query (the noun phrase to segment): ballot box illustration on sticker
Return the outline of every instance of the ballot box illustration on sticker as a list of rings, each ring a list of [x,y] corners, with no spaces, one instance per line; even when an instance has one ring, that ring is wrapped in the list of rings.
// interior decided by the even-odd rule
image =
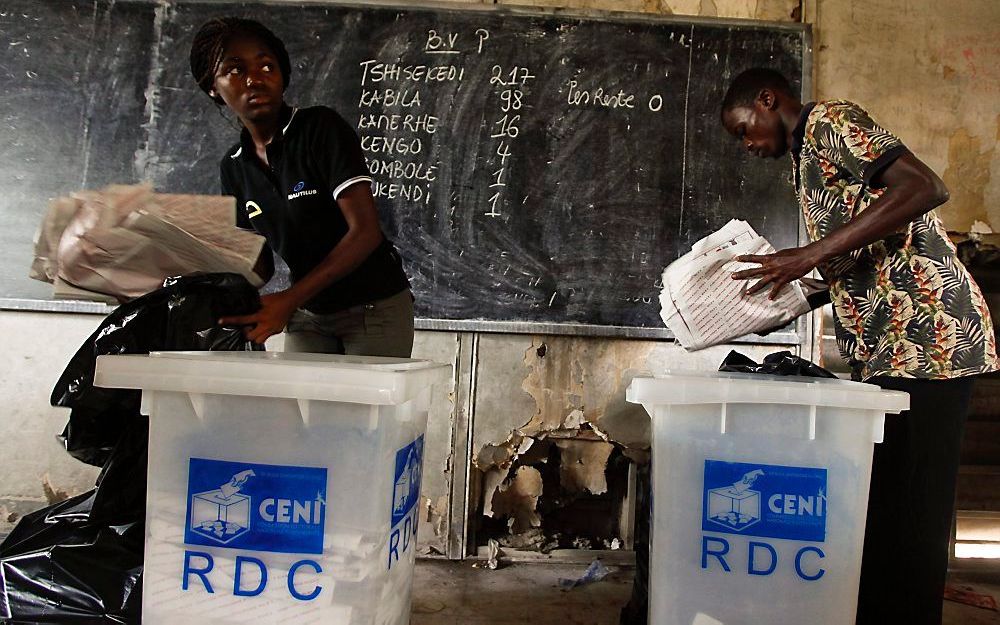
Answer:
[[[758,469],[745,474],[742,479],[729,486],[707,490],[709,520],[737,531],[742,530],[760,521],[761,515],[761,495],[759,491],[749,489],[758,478],[764,474],[762,470]]]
[[[252,470],[246,470],[234,475],[229,482],[217,489],[192,495],[190,530],[222,544],[227,544],[250,530],[250,514],[252,502],[250,497],[239,492],[250,478],[256,474]]]

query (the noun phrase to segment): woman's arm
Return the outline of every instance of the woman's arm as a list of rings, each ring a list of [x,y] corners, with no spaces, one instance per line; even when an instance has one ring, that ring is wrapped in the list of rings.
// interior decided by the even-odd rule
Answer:
[[[252,270],[256,275],[260,277],[264,284],[270,281],[274,274],[275,269],[272,249],[266,244],[262,246],[257,260]]]

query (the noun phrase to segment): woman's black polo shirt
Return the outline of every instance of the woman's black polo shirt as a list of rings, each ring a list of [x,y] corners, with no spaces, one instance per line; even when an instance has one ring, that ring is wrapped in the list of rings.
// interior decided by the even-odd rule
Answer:
[[[253,142],[247,130],[241,133],[241,141],[230,149],[220,162],[222,194],[235,196],[237,201],[236,226],[260,233],[289,267],[293,283],[304,276],[320,263],[347,233],[349,227],[335,200],[343,190],[357,182],[372,182],[357,135],[348,123],[333,110],[326,107],[295,109],[286,106],[282,112],[281,131],[266,148],[270,171],[255,157]],[[409,287],[398,253],[387,238],[358,268],[311,299],[303,308],[316,313],[329,313],[392,296]]]

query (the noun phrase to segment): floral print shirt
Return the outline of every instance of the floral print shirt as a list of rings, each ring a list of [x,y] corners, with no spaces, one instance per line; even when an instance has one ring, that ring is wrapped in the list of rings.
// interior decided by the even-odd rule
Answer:
[[[933,210],[891,236],[831,261],[819,268],[830,287],[839,350],[851,366],[856,380],[884,376],[931,379],[948,379],[998,370],[995,338],[990,315],[981,291],[957,257],[956,249]],[[881,196],[885,189],[872,186],[873,179],[907,149],[898,138],[878,125],[859,105],[846,101],[828,101],[806,106],[793,136],[793,171],[796,189],[810,239],[817,241],[849,222]]]

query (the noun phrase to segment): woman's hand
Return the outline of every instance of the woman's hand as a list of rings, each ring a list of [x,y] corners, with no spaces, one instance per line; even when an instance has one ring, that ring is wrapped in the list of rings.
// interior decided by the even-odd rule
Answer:
[[[219,325],[234,325],[245,326],[245,336],[254,343],[262,344],[271,336],[282,332],[287,325],[290,318],[299,306],[295,298],[287,291],[282,291],[277,293],[261,296],[261,308],[255,313],[248,315],[225,317],[219,320]]]
[[[740,256],[735,259],[740,262],[760,264],[760,267],[736,272],[731,275],[734,280],[741,280],[760,279],[757,283],[746,292],[749,296],[761,291],[771,285],[769,297],[773,301],[784,286],[806,275],[822,262],[823,258],[816,244],[811,244],[803,247],[785,249],[769,255],[746,255]]]

